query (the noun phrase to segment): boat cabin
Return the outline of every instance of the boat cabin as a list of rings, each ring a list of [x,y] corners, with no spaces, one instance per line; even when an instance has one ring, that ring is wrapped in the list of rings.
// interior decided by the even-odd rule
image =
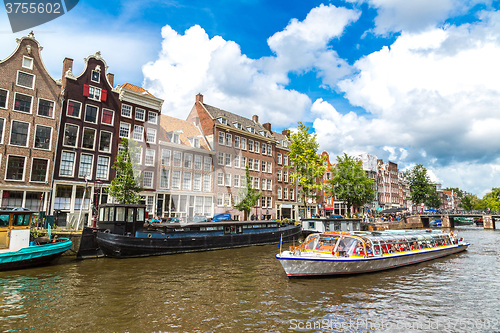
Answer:
[[[320,233],[330,231],[348,232],[349,231],[361,231],[361,219],[334,218],[314,218],[312,219],[303,219],[302,222],[303,233],[307,234],[316,233]]]
[[[25,208],[17,207],[0,207],[0,252],[11,251],[16,251],[29,245],[30,239],[30,226],[33,216],[33,212]]]
[[[114,203],[112,204],[104,204],[100,205],[99,210],[98,228],[106,230],[113,234],[124,235],[135,235],[136,231],[140,231],[144,229],[146,205],[136,204],[118,204]]]

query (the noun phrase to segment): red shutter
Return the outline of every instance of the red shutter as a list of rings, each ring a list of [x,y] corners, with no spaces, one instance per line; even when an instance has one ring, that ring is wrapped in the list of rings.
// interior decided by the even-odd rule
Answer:
[[[89,95],[89,85],[85,84],[84,85],[83,92],[83,96],[84,96],[88,97]]]
[[[107,99],[107,90],[102,90],[101,93],[101,101],[106,101]]]

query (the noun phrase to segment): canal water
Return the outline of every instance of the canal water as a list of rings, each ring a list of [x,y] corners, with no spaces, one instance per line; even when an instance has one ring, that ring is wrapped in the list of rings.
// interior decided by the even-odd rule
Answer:
[[[348,277],[305,279],[288,279],[279,263],[273,256],[279,251],[276,245],[258,246],[227,250],[133,259],[97,259],[78,261],[71,258],[63,258],[55,265],[33,269],[0,273],[0,331],[5,332],[445,332],[500,332],[500,232],[471,227],[458,230],[459,235],[472,243],[469,249],[462,253],[424,263],[388,271]]]

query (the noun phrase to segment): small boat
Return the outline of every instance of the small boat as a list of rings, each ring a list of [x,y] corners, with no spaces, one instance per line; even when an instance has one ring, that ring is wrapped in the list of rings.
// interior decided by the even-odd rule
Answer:
[[[145,205],[109,204],[100,205],[97,229],[85,228],[83,234],[89,237],[95,237],[95,243],[87,241],[90,246],[86,248],[81,246],[77,254],[78,258],[98,257],[101,251],[105,256],[118,258],[137,257],[230,248],[253,245],[277,243],[281,240],[290,241],[298,238],[301,232],[301,225],[289,224],[282,224],[277,221],[225,221],[190,223],[177,222],[171,223],[166,222],[150,224],[145,222]]]
[[[478,218],[474,220],[474,221],[477,227],[478,226],[484,226],[483,218]]]
[[[60,256],[72,247],[72,243],[69,239],[63,238],[53,240],[47,239],[43,241],[40,239],[31,240],[31,233],[30,228],[33,218],[33,212],[25,208],[13,207],[2,207],[0,210],[0,271],[18,269],[37,266],[47,264]]]
[[[438,258],[466,250],[470,244],[458,239],[455,235],[435,230],[398,230],[396,231],[385,231],[369,232],[365,231],[351,232],[327,232],[309,235],[300,246],[292,247],[287,251],[280,252],[276,257],[282,265],[288,277],[341,275],[356,274],[380,271],[413,264]]]
[[[438,228],[442,227],[442,221],[440,220],[432,220],[429,222],[429,226],[434,228]]]
[[[473,218],[461,217],[456,217],[458,218],[454,218],[454,220],[455,226],[468,225],[472,225],[474,222]]]

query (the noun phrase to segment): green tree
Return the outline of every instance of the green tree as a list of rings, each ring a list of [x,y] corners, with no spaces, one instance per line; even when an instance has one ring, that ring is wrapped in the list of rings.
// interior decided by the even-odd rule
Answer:
[[[244,211],[244,220],[247,220],[250,212],[253,207],[255,207],[258,201],[262,197],[262,192],[257,190],[253,188],[248,165],[246,165],[246,179],[244,188],[240,188],[240,192],[238,194],[238,203],[234,204],[233,203],[233,207],[240,211]]]
[[[482,199],[479,206],[481,210],[486,210],[488,209],[495,212],[500,210],[500,188],[492,188],[492,191],[487,193]]]
[[[142,189],[139,185],[140,181],[139,173],[137,165],[134,161],[134,157],[136,156],[136,148],[130,145],[128,139],[122,139],[123,150],[118,155],[112,168],[116,171],[116,175],[108,189],[108,193],[116,199],[119,203],[126,204],[134,204],[139,203],[140,197],[138,193],[142,191]]]
[[[369,179],[366,173],[362,168],[361,162],[350,156],[348,156],[345,152],[343,156],[337,156],[337,163],[331,167],[329,171],[332,173],[332,177],[327,182],[325,191],[332,197],[344,202],[346,204],[349,218],[351,215],[351,207],[360,207],[374,199],[375,193],[373,186],[374,184],[373,180]]]
[[[411,199],[413,203],[417,205],[422,203],[427,204],[427,199],[431,191],[435,191],[434,187],[431,182],[429,177],[427,174],[427,169],[423,165],[419,164],[413,168],[406,173],[406,178],[407,178],[411,193]]]
[[[319,145],[316,139],[316,134],[309,134],[310,128],[298,122],[298,130],[290,135],[290,151],[288,155],[290,163],[290,166],[284,166],[289,172],[292,183],[298,185],[298,196],[304,203],[304,212],[307,212],[307,203],[308,199],[312,199],[317,200],[319,191],[324,187],[321,180],[324,174],[325,168],[322,157],[318,153],[318,149]]]
[[[476,195],[472,194],[468,194],[464,195],[460,202],[459,207],[463,208],[464,210],[469,211],[476,209],[478,209],[479,198]]]
[[[439,209],[443,202],[442,201],[434,187],[435,186],[429,186],[428,190],[428,194],[424,201],[425,205],[431,208]]]

